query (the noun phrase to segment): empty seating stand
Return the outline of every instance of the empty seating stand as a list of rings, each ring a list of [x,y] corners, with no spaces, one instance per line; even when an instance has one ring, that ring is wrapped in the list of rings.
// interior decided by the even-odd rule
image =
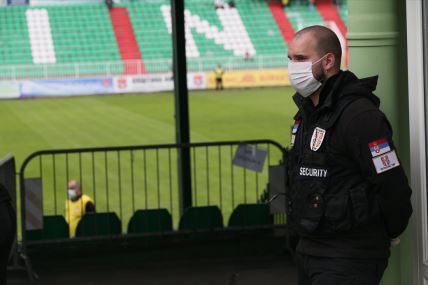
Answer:
[[[180,220],[179,226],[179,230],[212,230],[220,228],[223,228],[223,219],[222,214],[220,210],[217,206],[203,206],[199,207],[191,207],[186,209],[183,215]]]
[[[120,235],[122,227],[121,222],[116,214],[112,212],[105,213],[91,213],[85,214],[79,223],[76,230],[76,237],[86,237],[105,236],[109,236]]]
[[[28,230],[26,233],[26,237],[28,241],[45,240],[64,239],[68,239],[69,235],[69,228],[63,216],[56,215],[52,216],[43,216],[43,229],[37,230]]]
[[[170,214],[167,209],[148,209],[144,210],[137,210],[131,218],[128,224],[128,234],[145,233],[160,233],[165,232],[172,231],[172,218]]]
[[[232,213],[229,220],[228,225],[230,227],[246,227],[266,225],[273,225],[273,217],[270,213],[269,205],[265,204],[239,204]]]

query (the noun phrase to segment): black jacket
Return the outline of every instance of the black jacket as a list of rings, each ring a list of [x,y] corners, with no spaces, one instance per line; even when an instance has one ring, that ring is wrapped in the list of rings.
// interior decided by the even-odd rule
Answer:
[[[295,226],[301,237],[297,249],[301,253],[315,256],[375,258],[387,257],[389,253],[390,239],[402,233],[406,227],[412,211],[410,200],[411,193],[405,173],[400,165],[392,139],[392,129],[384,114],[379,109],[380,100],[372,94],[377,84],[377,77],[358,79],[352,72],[344,71],[334,76],[327,81],[321,92],[318,106],[314,107],[310,98],[304,98],[298,94],[293,97],[299,111],[295,117],[293,136],[294,145],[290,153],[289,166],[288,214],[290,223]]]

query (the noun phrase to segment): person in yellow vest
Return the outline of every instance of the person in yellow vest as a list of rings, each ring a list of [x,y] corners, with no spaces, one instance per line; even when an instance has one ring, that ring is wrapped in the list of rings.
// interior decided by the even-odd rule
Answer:
[[[71,180],[68,184],[68,199],[66,200],[65,211],[65,218],[69,225],[69,233],[71,238],[75,236],[77,226],[82,217],[87,213],[91,212],[95,212],[95,207],[92,197],[91,199],[88,195],[82,194],[81,186],[79,182],[75,180]]]
[[[225,72],[221,65],[219,63],[217,67],[214,71],[216,80],[216,90],[220,90],[223,89],[223,76]]]

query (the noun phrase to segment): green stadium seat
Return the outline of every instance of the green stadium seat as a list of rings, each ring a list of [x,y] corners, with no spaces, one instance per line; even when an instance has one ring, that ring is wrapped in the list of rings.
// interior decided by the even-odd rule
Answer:
[[[200,207],[191,207],[186,209],[183,215],[180,220],[179,226],[179,230],[189,230],[208,229],[223,228],[223,218],[220,209],[216,206],[202,206]]]
[[[108,212],[106,213],[91,213],[85,214],[79,223],[76,230],[76,237],[87,237],[100,236],[117,235],[121,234],[121,222],[116,214],[112,212]]]
[[[50,26],[55,50],[56,63],[62,67],[61,75],[75,75],[74,63],[92,63],[79,65],[79,75],[88,76],[98,75],[105,72],[104,62],[120,61],[121,58],[108,10],[103,3],[93,3],[59,6],[45,6],[40,8],[48,10]],[[169,72],[170,64],[164,64],[172,58],[172,40],[165,23],[161,9],[162,5],[170,5],[170,0],[159,0],[155,1],[126,1],[116,4],[127,8],[138,46],[144,61],[147,60],[146,68],[147,72]],[[4,70],[0,70],[0,78],[13,75],[7,66],[12,65],[33,65],[33,60],[26,14],[27,10],[35,8],[27,6],[7,6],[0,8],[0,69],[5,66]],[[257,55],[286,55],[287,46],[265,1],[236,0],[237,9],[253,45]],[[206,71],[212,68],[210,61],[212,57],[226,57],[238,68],[258,68],[258,64],[242,62],[242,57],[232,55],[233,51],[221,45],[192,29],[192,34],[199,51],[202,62],[202,66]],[[308,9],[307,0],[298,5],[291,5],[284,8],[288,15],[292,26],[296,30],[306,26],[315,24],[326,25],[316,9]],[[185,7],[194,15],[199,16],[202,21],[207,21],[210,26],[216,26],[222,31],[222,24],[215,9],[206,9],[213,6],[213,0],[188,0]],[[13,76],[39,76],[44,73],[35,64],[24,72]],[[338,11],[346,25],[348,6],[346,0]],[[262,62],[267,67],[285,66],[283,61]],[[120,64],[111,74],[121,74],[125,71]],[[48,69],[47,76],[59,76],[55,70]],[[199,70],[201,64],[190,65],[189,70]]]
[[[64,217],[59,215],[55,215],[51,216],[43,216],[43,229],[37,230],[30,230],[26,231],[26,237],[28,241],[43,240],[64,239],[69,238],[69,228],[67,223]]]
[[[170,214],[167,209],[148,209],[146,210],[137,210],[131,218],[128,224],[128,233],[152,233],[161,232],[172,231],[172,218]]]
[[[241,227],[252,226],[269,225],[273,224],[273,217],[270,213],[269,206],[266,204],[240,204],[235,208],[230,217],[228,224],[229,227]]]

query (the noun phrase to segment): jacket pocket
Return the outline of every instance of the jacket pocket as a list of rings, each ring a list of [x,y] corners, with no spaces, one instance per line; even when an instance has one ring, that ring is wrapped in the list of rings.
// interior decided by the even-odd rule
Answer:
[[[291,213],[292,221],[300,232],[304,234],[308,234],[313,232],[317,229],[324,214],[325,210],[325,204],[323,196],[325,189],[325,185],[321,182],[316,182],[314,181],[309,183],[304,183],[297,193],[293,200],[292,205],[292,211]]]
[[[329,233],[330,232],[340,232],[350,230],[352,226],[352,221],[350,207],[350,199],[348,194],[329,195],[326,207],[325,213],[325,217]]]
[[[352,228],[364,225],[368,222],[369,212],[369,206],[366,192],[367,188],[367,184],[363,184],[345,191],[336,195],[329,195],[326,207],[325,217],[330,232],[341,232],[351,230]]]

